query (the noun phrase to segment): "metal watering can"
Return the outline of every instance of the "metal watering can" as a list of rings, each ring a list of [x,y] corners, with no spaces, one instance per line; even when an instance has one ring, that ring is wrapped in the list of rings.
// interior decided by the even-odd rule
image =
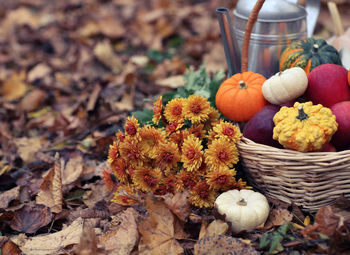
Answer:
[[[305,39],[312,36],[319,12],[320,8],[320,0],[307,0],[305,8],[298,5],[296,0],[266,0],[259,12],[258,17],[253,27],[250,37],[248,63],[248,70],[259,73],[268,78],[279,71],[279,60],[283,51],[292,41]],[[256,2],[251,0],[239,0],[233,12],[234,22],[232,26],[230,14],[227,8],[220,8],[216,9],[228,68],[228,78],[236,73],[241,72],[241,54],[243,38],[247,22],[250,14]]]

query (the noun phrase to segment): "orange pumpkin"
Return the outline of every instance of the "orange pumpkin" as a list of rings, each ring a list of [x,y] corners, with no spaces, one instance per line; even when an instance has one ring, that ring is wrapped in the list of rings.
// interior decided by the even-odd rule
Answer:
[[[259,111],[266,105],[268,104],[264,97],[262,93],[262,86],[266,79],[263,75],[256,73],[247,71],[249,72],[238,73],[227,79],[221,84],[217,92],[216,97],[216,105],[219,110],[224,116],[232,121],[239,122],[245,122],[249,120]]]

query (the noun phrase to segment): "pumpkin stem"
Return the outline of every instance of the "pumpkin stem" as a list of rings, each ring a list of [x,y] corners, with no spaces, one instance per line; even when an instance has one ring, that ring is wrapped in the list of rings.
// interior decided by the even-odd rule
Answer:
[[[300,120],[300,121],[304,120],[308,118],[308,116],[304,111],[302,105],[299,105],[298,108],[298,116],[296,118]]]
[[[315,44],[313,44],[312,53],[314,54],[318,53],[319,47],[319,45]]]
[[[248,87],[246,83],[242,80],[241,80],[237,83],[239,83],[239,89],[246,89]]]
[[[247,203],[244,199],[243,197],[242,199],[237,202],[237,205],[242,206],[246,206],[247,204]]]

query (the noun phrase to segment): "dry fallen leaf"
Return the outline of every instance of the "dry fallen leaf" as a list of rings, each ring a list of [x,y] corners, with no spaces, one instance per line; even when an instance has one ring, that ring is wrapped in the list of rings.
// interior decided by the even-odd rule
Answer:
[[[93,228],[89,226],[84,226],[82,235],[80,239],[80,242],[75,252],[76,255],[97,255],[98,253],[98,249],[97,245],[98,241],[96,235],[96,234]]]
[[[229,236],[223,235],[211,235],[213,236],[208,236],[198,240],[194,247],[194,255],[217,255],[226,254],[245,255],[249,254],[250,255],[257,255],[261,254],[251,246],[241,241],[240,239]]]
[[[134,89],[131,89],[130,93],[128,93],[124,94],[120,102],[116,102],[112,105],[117,109],[115,110],[123,111],[125,110],[130,111],[134,109],[134,93],[135,95]]]
[[[4,82],[2,87],[1,90],[1,94],[5,99],[9,101],[18,99],[22,97],[26,92],[28,88],[28,84],[24,81],[26,77],[26,73],[23,71],[20,73],[14,73]]]
[[[24,137],[20,138],[15,138],[14,142],[17,148],[17,150],[25,164],[35,160],[35,153],[40,150],[45,148],[47,143],[45,139],[42,137],[32,137],[30,138]]]
[[[19,109],[20,109],[23,111],[30,112],[35,110],[42,105],[43,102],[46,96],[46,92],[45,92],[42,90],[38,89],[34,89],[25,96],[21,101],[19,105]]]
[[[280,226],[292,221],[293,217],[293,215],[291,212],[286,209],[280,208],[276,208],[272,209],[267,220],[267,221],[264,226],[263,229],[267,229],[266,230],[276,226]]]
[[[191,206],[187,198],[188,198],[189,194],[187,190],[183,192],[178,192],[173,196],[167,196],[165,199],[165,203],[168,207],[178,218],[184,222],[185,222],[188,217],[191,213],[192,211]]]
[[[28,82],[32,83],[33,82],[37,79],[40,79],[51,73],[51,71],[52,71],[50,67],[42,63],[38,63],[28,74]]]
[[[139,234],[137,229],[138,215],[137,211],[133,208],[129,208],[117,216],[118,220],[118,224],[116,229],[101,236],[99,236],[99,244],[103,246],[106,252],[111,255],[127,255],[131,253],[135,246],[139,238]]]
[[[29,233],[34,233],[40,228],[45,226],[51,222],[53,216],[49,208],[43,205],[35,205],[34,207],[26,205],[20,209],[20,210],[16,211],[12,220],[10,224],[11,228],[19,232]]]
[[[149,213],[149,217],[142,220],[139,225],[139,231],[141,235],[141,239],[139,245],[139,254],[161,255],[166,254],[182,254],[184,250],[176,239],[184,238],[187,235],[183,232],[175,232],[175,227],[176,219],[169,209],[167,207],[163,201],[157,201],[147,196],[146,201],[146,208]]]
[[[94,49],[94,53],[98,60],[102,62],[105,66],[112,70],[115,74],[119,74],[122,70],[123,68],[123,64],[120,58],[114,52],[111,43],[107,40],[105,40],[105,41],[97,43],[97,44]]]
[[[62,166],[63,164],[59,158],[58,154],[56,154],[55,159],[54,165],[43,177],[44,180],[40,187],[40,190],[36,198],[37,204],[43,204],[51,208],[51,212],[58,213],[62,211],[62,180],[61,176],[62,170]]]
[[[54,255],[63,254],[67,254],[64,250],[65,247],[75,244],[77,244],[80,242],[80,238],[83,232],[84,220],[79,218],[70,225],[62,230],[52,234],[43,235],[39,236],[31,237],[27,237],[24,235],[20,235],[12,237],[11,240],[13,242],[19,247],[24,254],[29,255],[46,255],[50,254]]]
[[[229,228],[229,225],[225,222],[221,220],[213,220],[208,226],[208,222],[207,221],[203,221],[202,224],[198,239],[214,235],[225,235],[227,232]]]
[[[70,160],[66,163],[62,173],[62,185],[68,185],[75,182],[81,175],[83,171],[84,166],[83,165],[83,159],[81,155],[77,154],[69,159]]]
[[[156,85],[165,87],[174,88],[180,87],[184,86],[184,76],[182,75],[176,75],[164,79],[158,80],[155,81]]]
[[[9,241],[7,241],[1,248],[1,255],[21,255],[21,251],[20,250],[13,242]]]
[[[0,193],[0,209],[6,209],[11,201],[15,199],[18,199],[20,192],[20,186],[18,186],[4,192]]]

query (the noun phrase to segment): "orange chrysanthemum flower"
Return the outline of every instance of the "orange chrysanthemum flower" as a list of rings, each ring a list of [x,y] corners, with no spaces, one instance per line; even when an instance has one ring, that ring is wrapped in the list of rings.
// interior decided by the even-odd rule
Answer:
[[[122,131],[118,130],[118,131],[115,135],[117,138],[118,144],[121,142],[123,142],[125,138],[125,135]]]
[[[228,190],[233,187],[236,181],[234,175],[235,177],[236,172],[235,170],[226,167],[217,169],[214,170],[209,172],[206,177],[206,180],[210,187],[211,188],[215,190],[219,190],[224,191]]]
[[[167,121],[170,123],[176,122],[177,123],[182,123],[184,122],[183,113],[183,106],[186,99],[184,98],[175,98],[168,102],[164,110],[164,115]]]
[[[214,137],[218,138],[222,136],[226,137],[231,141],[235,143],[239,142],[242,136],[242,134],[240,131],[238,127],[229,122],[223,120],[219,120],[221,121],[213,127],[213,130],[216,134],[216,136]]]
[[[196,124],[208,120],[210,111],[210,104],[207,100],[206,98],[202,97],[199,95],[192,95],[187,98],[187,100],[184,105],[184,118],[189,120],[193,123]]]
[[[162,179],[159,185],[157,190],[156,190],[155,194],[160,195],[164,195],[168,193],[174,193],[177,181],[177,180],[174,175],[170,175]]]
[[[166,136],[165,132],[160,129],[157,129],[153,127],[147,126],[143,126],[145,127],[140,128],[139,133],[141,139],[140,140],[139,145],[142,153],[149,157],[150,158],[155,158],[158,153],[158,149],[160,144],[165,142],[166,138]]]
[[[208,131],[209,130],[216,124],[220,121],[219,120],[220,114],[218,110],[212,107],[210,107],[210,111],[208,115],[209,116],[208,120],[204,122],[204,129]]]
[[[238,156],[238,152],[237,148],[234,143],[230,142],[231,141],[224,137],[221,137],[221,138],[213,140],[211,144],[208,145],[208,149],[206,149],[204,153],[205,157],[205,161],[210,168],[210,169],[214,169],[227,167],[231,168],[233,165],[237,163],[239,159]]]
[[[120,157],[119,157],[115,159],[110,165],[113,172],[113,173],[118,180],[122,183],[127,183],[128,181],[128,175],[126,167],[126,164],[124,160]]]
[[[203,153],[202,151],[203,147],[201,144],[201,140],[200,140],[192,134],[185,139],[182,146],[182,151],[181,160],[183,163],[183,167],[187,169],[186,170],[190,171],[194,171],[198,169],[201,165],[202,163],[202,157]]]
[[[145,165],[146,166],[139,167],[134,170],[132,179],[133,183],[137,189],[139,189],[144,192],[152,192],[152,193],[157,189],[159,184],[161,180],[162,174],[161,170],[157,168],[153,168],[149,166]]]
[[[179,130],[183,127],[184,123],[180,123],[175,122],[168,124],[166,127],[166,132],[169,134],[173,133]]]
[[[193,134],[194,135],[201,140],[205,137],[206,131],[203,124],[198,124],[196,125],[192,125],[188,130],[189,134]]]
[[[122,185],[118,186],[117,190],[114,192],[113,197],[110,202],[114,202],[119,204],[129,206],[127,205],[132,205],[139,204],[139,200],[137,195],[137,191],[131,186],[128,184],[126,185]]]
[[[247,183],[241,179],[239,179],[236,183],[235,181],[234,187],[238,189],[252,189],[252,188],[251,186],[247,186]]]
[[[142,165],[145,160],[146,162],[146,156],[142,153],[141,148],[139,145],[139,142],[135,140],[131,137],[126,137],[124,141],[125,142],[120,143],[119,151],[122,158],[131,165],[134,166],[138,165]]]
[[[107,161],[110,165],[111,164],[118,158],[119,154],[119,146],[118,146],[116,141],[114,142],[113,143],[113,144],[109,146],[108,157]]]
[[[115,187],[115,182],[114,184],[111,174],[112,176],[111,170],[108,168],[104,169],[103,169],[102,173],[102,177],[104,181],[106,187],[108,191],[112,192],[113,191]]]
[[[205,180],[202,180],[196,184],[190,191],[190,195],[188,199],[192,205],[202,208],[203,207],[212,207],[214,203],[217,196],[217,192],[215,190],[211,189],[209,185],[207,184]]]
[[[200,178],[199,175],[195,174],[196,173],[185,171],[187,170],[181,170],[180,172],[176,174],[177,183],[176,184],[176,190],[181,191],[185,190],[185,189],[189,190],[193,188],[196,185]]]
[[[176,144],[172,142],[167,142],[169,143],[164,143],[159,146],[158,148],[157,155],[155,159],[157,166],[158,167],[163,170],[168,170],[164,172],[166,173],[164,174],[168,174],[170,170],[177,167],[177,163],[179,162],[181,158],[179,150],[177,144]]]
[[[162,96],[160,96],[153,104],[153,115],[152,122],[158,125],[160,120],[161,120],[162,114],[163,105],[162,104]]]
[[[137,119],[133,116],[129,117],[128,117],[125,124],[125,135],[134,136],[136,136],[138,132],[139,128],[139,124]]]

